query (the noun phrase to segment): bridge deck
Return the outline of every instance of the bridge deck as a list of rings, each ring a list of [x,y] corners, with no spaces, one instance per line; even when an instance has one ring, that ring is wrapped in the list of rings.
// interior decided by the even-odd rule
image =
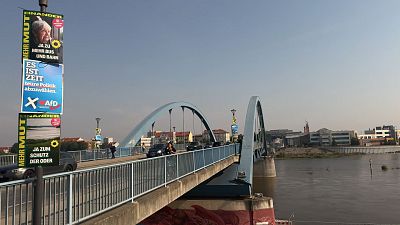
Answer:
[[[79,170],[101,166],[110,165],[125,162],[141,159],[146,158],[146,155],[144,154],[136,154],[138,155],[129,156],[118,158],[110,159],[106,159],[91,161],[82,162],[78,163],[77,171],[78,170]]]

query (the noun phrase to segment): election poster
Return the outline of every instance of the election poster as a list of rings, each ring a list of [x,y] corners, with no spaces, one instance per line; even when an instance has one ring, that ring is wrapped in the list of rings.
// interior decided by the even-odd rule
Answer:
[[[60,135],[61,129],[60,131],[61,122],[60,115],[56,114],[29,114],[19,113],[18,134],[18,167],[23,168],[39,166],[47,167],[48,166],[59,166]]]
[[[234,124],[231,125],[232,134],[237,134],[238,132],[238,125]]]
[[[23,13],[22,52],[22,59],[27,59],[38,60],[44,62],[62,64],[63,62],[63,32],[64,24],[63,15],[44,12],[32,11],[24,10]]]
[[[21,112],[30,113],[49,113],[62,114],[63,110],[63,64],[49,64],[34,60],[23,60],[23,71],[22,86]]]

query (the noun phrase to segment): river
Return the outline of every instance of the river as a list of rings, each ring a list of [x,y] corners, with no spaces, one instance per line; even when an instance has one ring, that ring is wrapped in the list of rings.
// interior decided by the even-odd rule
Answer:
[[[359,155],[336,158],[312,159],[297,159],[275,160],[277,177],[273,179],[254,180],[255,192],[261,192],[265,195],[273,197],[276,218],[287,219],[292,216],[297,224],[400,224],[400,154],[371,154],[369,155]],[[388,171],[382,171],[381,165],[387,165]],[[372,174],[370,168],[370,158],[372,167]]]

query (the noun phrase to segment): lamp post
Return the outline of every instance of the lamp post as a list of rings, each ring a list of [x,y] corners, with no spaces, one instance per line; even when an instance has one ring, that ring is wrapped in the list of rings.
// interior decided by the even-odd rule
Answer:
[[[96,128],[95,143],[95,149],[99,149],[100,148],[100,144],[101,140],[98,140],[98,135],[101,135],[101,130],[99,126],[99,125],[101,118],[97,117],[96,119],[95,117],[96,123]]]
[[[97,128],[99,128],[99,123],[101,119],[102,118],[95,118],[95,119],[97,123],[96,129]]]
[[[232,109],[230,110],[232,113],[232,121],[231,128],[232,138],[232,142],[235,142],[237,138],[237,127],[235,114],[237,110],[236,109]]]
[[[231,109],[230,111],[232,112],[233,120],[233,124],[236,124],[236,121],[235,114],[237,110],[235,109]]]
[[[184,150],[186,148],[185,143],[185,134],[184,121],[185,123],[184,114],[184,108],[182,105],[183,119],[183,123],[182,127],[183,133],[183,142]]]
[[[151,126],[151,140],[153,146],[155,143],[155,137],[154,130],[155,122],[153,122]]]
[[[169,132],[170,140],[174,139],[173,138],[172,135],[171,124],[172,126],[171,121],[171,117],[172,109],[170,109],[169,112]]]
[[[176,132],[175,134],[176,130],[176,128],[177,127],[173,126],[173,133],[172,140],[175,145],[176,143]]]

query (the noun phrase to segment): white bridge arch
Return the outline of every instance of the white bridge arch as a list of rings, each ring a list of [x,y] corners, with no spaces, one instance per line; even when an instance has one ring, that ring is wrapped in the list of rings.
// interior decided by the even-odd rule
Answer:
[[[120,144],[123,147],[128,147],[132,145],[129,143],[134,143],[134,146],[138,142],[143,135],[147,132],[149,127],[160,117],[166,113],[169,113],[171,109],[177,108],[188,109],[198,116],[208,132],[210,139],[210,141],[215,142],[216,140],[215,136],[210,127],[208,122],[204,116],[198,108],[192,104],[187,102],[173,102],[162,106],[157,109],[151,113],[146,117],[124,138]]]

